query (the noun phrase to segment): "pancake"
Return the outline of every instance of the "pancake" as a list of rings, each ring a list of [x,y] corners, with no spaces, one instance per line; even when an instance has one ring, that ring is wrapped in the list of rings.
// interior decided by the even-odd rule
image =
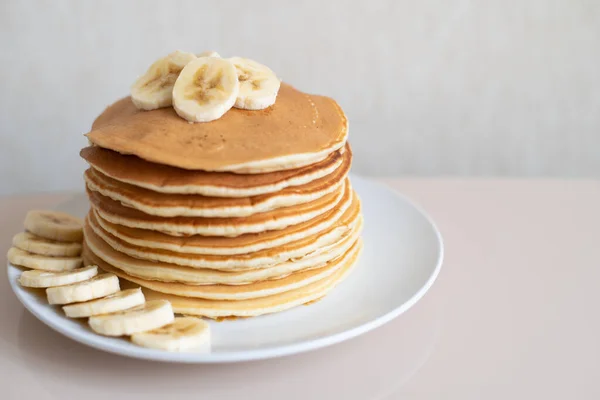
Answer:
[[[147,300],[164,299],[170,301],[175,313],[186,315],[202,316],[210,318],[237,317],[249,317],[283,311],[299,305],[310,303],[319,299],[326,295],[348,275],[356,264],[361,251],[361,243],[359,243],[360,248],[355,254],[344,262],[341,267],[328,277],[299,288],[269,296],[245,300],[211,300],[178,296],[157,292],[146,288],[142,289]]]
[[[251,253],[284,245],[322,232],[344,222],[346,215],[349,211],[353,213],[360,208],[360,203],[358,198],[351,189],[347,187],[342,198],[335,208],[311,220],[282,229],[245,234],[234,237],[203,236],[199,235],[187,236],[174,236],[159,232],[144,229],[132,228],[115,224],[103,219],[94,211],[97,222],[103,229],[124,242],[137,246],[154,249],[161,249],[179,253],[194,254],[231,255]]]
[[[206,268],[228,270],[254,269],[272,265],[291,259],[298,259],[325,247],[338,242],[343,237],[359,222],[360,214],[359,209],[355,208],[346,213],[345,218],[341,218],[335,226],[322,232],[281,246],[252,253],[233,255],[209,255],[178,253],[165,250],[151,249],[139,246],[132,245],[119,239],[102,228],[93,212],[88,213],[87,222],[94,233],[114,249],[136,258],[154,261],[159,261],[196,268]]]
[[[273,278],[281,278],[298,271],[322,267],[328,262],[344,254],[354,243],[359,237],[362,227],[361,222],[337,243],[318,250],[310,255],[298,260],[291,260],[264,268],[241,271],[221,271],[213,269],[203,269],[179,266],[169,263],[148,261],[135,258],[115,250],[100,238],[86,223],[84,227],[84,240],[85,248],[92,252],[107,263],[129,275],[147,280],[155,280],[165,282],[176,282],[194,285],[222,284],[235,285],[245,284]]]
[[[276,209],[310,202],[336,190],[343,182],[346,177],[351,165],[351,152],[344,152],[344,163],[331,174],[300,186],[287,188],[275,193],[243,198],[228,198],[183,194],[165,194],[118,181],[107,176],[91,168],[85,172],[84,177],[88,188],[132,208],[139,210],[147,214],[165,217],[185,216],[194,217],[243,217],[258,213],[268,212]]]
[[[330,154],[327,158],[320,162],[296,169],[260,174],[247,175],[225,172],[192,171],[149,162],[135,156],[122,154],[96,146],[90,146],[81,150],[80,154],[88,163],[91,167],[116,180],[162,193],[194,194],[217,197],[247,197],[277,192],[287,188],[306,184],[330,174],[342,164],[343,158],[341,149]]]
[[[95,121],[87,137],[95,145],[121,153],[134,155],[151,162],[190,170],[225,171],[254,174],[298,168],[324,160],[330,154],[343,147],[347,139],[348,121],[338,104],[332,98],[305,94],[286,84],[282,84],[275,104],[267,109],[252,111],[233,108],[218,119],[209,123],[189,123],[177,115],[172,107],[162,108],[150,111],[137,110],[129,97],[120,100],[107,108]]]
[[[268,296],[296,289],[328,277],[337,271],[341,266],[346,264],[350,259],[354,258],[360,247],[358,240],[345,254],[319,268],[294,273],[280,279],[266,280],[244,285],[209,285],[195,286],[178,283],[168,283],[141,279],[128,275],[117,268],[113,267],[92,253],[86,253],[86,258],[90,264],[94,264],[106,272],[113,273],[121,278],[158,292],[180,296],[216,300],[243,300]]]
[[[163,217],[153,216],[123,205],[97,192],[88,191],[88,196],[93,207],[103,219],[113,223],[130,227],[146,229],[167,233],[173,235],[236,236],[247,233],[255,233],[264,231],[281,229],[310,220],[334,208],[342,198],[348,181],[346,177],[346,183],[337,190],[311,202],[282,208],[272,211],[256,214],[246,217],[216,218],[181,217]]]

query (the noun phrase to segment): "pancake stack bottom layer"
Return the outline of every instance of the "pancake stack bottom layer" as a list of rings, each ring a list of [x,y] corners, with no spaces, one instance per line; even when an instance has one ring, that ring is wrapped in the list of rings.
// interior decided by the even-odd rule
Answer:
[[[97,126],[98,121],[109,118],[102,114],[88,136],[95,145],[82,149],[81,156],[91,165],[84,175],[91,206],[84,225],[84,261],[142,287],[147,299],[168,299],[176,313],[214,318],[247,317],[281,311],[318,300],[327,294],[349,274],[359,257],[362,247],[360,236],[363,224],[360,201],[347,177],[352,161],[352,152],[346,140],[347,122],[338,106],[322,99],[323,106],[308,117],[328,118],[325,127],[341,126],[345,131],[329,143],[320,144],[313,157],[304,157],[309,163],[297,161],[303,158],[289,155],[290,163],[282,162],[276,151],[283,152],[274,144],[271,159],[277,161],[273,165],[257,160],[239,158],[237,165],[245,165],[246,170],[226,171],[228,163],[212,160],[210,165],[222,170],[204,170],[197,159],[177,165],[177,159],[168,153],[162,161],[160,153],[152,153],[144,139],[133,135],[123,144]],[[131,131],[130,124],[146,126],[139,118],[157,118],[162,109],[126,117],[110,108],[105,113],[116,113],[118,117],[113,123],[126,132]],[[301,93],[282,85],[283,107],[286,98]],[[131,155],[136,139],[144,150]],[[272,124],[274,116],[266,114],[260,118],[272,118],[263,124]],[[219,127],[197,124],[197,130]],[[337,123],[331,115],[337,115],[344,123]],[[275,104],[271,112],[276,115],[280,110]]]

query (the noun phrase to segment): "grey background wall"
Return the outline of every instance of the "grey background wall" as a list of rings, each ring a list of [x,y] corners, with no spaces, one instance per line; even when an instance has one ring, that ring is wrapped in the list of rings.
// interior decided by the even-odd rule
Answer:
[[[280,77],[305,91],[330,95],[339,101],[351,119],[351,138],[356,156],[354,171],[369,175],[470,175],[596,177],[600,176],[600,2],[577,0],[437,0],[415,1],[380,0],[350,1],[333,0],[297,1],[15,1],[0,2],[0,194],[37,191],[82,188],[81,173],[85,165],[78,157],[78,150],[87,143],[82,135],[105,106],[127,93],[131,82],[155,59],[176,49],[198,52],[212,48],[227,56],[238,55],[250,57],[269,65]]]

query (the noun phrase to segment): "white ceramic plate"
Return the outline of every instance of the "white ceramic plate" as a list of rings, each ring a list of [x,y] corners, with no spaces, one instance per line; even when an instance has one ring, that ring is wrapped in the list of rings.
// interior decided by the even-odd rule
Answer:
[[[21,269],[8,265],[8,275],[12,288],[19,299],[30,312],[47,325],[68,337],[95,348],[131,357],[163,361],[194,363],[228,362],[261,359],[294,354],[334,344],[367,332],[395,318],[416,303],[432,285],[440,270],[443,256],[442,239],[434,224],[421,210],[406,199],[380,184],[354,176],[351,181],[362,200],[365,224],[363,236],[364,250],[359,263],[349,277],[322,300],[309,306],[302,306],[281,313],[236,321],[211,322],[212,348],[211,353],[172,353],[142,348],[132,344],[124,339],[103,337],[95,334],[83,323],[66,318],[60,309],[47,304],[44,297],[20,286],[17,281]],[[58,208],[83,217],[89,206],[82,194]]]

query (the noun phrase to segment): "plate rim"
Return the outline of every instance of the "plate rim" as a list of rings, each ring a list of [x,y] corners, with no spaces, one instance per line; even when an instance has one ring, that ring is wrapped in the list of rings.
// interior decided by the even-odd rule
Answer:
[[[38,312],[37,307],[43,307],[26,299],[26,289],[21,287],[15,278],[10,275],[22,270],[8,262],[7,275],[12,291],[27,310],[40,321],[52,329],[75,341],[93,348],[110,353],[143,360],[177,363],[199,364],[230,363],[269,359],[303,353],[319,349],[351,339],[375,329],[389,322],[411,308],[427,293],[439,276],[444,258],[444,241],[439,229],[429,214],[404,194],[380,182],[352,174],[351,179],[363,181],[371,185],[375,185],[390,192],[413,208],[424,218],[434,231],[439,247],[439,252],[435,267],[426,281],[417,292],[402,304],[372,320],[337,333],[331,334],[320,338],[267,348],[242,350],[220,353],[209,352],[205,353],[175,353],[139,347],[134,349],[122,348],[106,341],[115,338],[106,338],[90,331],[82,335],[73,330],[68,325],[55,322],[65,317],[57,313],[57,320],[47,318]]]

